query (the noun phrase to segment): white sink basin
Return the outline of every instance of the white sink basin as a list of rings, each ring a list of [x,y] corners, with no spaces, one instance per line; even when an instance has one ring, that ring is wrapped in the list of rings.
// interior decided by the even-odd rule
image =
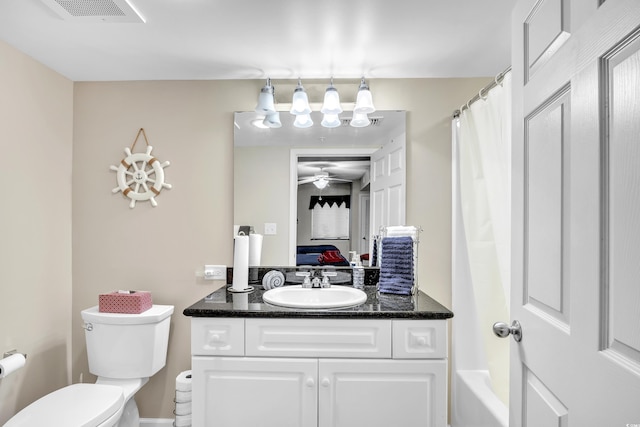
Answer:
[[[342,308],[356,306],[365,302],[367,298],[366,293],[361,290],[348,286],[342,286],[334,285],[328,288],[304,288],[300,285],[290,285],[271,289],[263,294],[263,300],[268,303],[275,305],[292,308],[320,309],[335,308]]]

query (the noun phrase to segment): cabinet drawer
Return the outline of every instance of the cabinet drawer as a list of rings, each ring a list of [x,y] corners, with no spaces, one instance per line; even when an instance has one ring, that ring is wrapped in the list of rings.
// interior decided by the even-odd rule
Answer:
[[[410,359],[414,358],[427,359],[439,359],[447,357],[447,325],[446,320],[393,320],[393,358],[398,359]]]
[[[213,355],[244,356],[244,319],[240,318],[201,318],[195,317],[191,319],[191,355]]]
[[[246,356],[300,357],[342,357],[373,358],[391,358],[391,320],[356,320],[324,319],[265,319],[246,319]]]

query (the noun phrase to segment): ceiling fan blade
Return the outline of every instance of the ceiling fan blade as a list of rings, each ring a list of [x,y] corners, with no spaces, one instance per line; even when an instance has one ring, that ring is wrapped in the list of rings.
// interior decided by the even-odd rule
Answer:
[[[298,181],[298,185],[309,183],[316,181],[316,178],[314,177],[308,177],[310,178],[306,178],[300,179]]]

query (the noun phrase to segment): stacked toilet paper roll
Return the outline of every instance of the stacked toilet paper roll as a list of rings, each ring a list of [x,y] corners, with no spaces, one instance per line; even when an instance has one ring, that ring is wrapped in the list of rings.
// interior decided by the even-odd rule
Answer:
[[[175,418],[174,427],[191,427],[192,423],[192,410],[191,406],[192,396],[192,371],[188,370],[180,373],[176,378],[175,405]]]

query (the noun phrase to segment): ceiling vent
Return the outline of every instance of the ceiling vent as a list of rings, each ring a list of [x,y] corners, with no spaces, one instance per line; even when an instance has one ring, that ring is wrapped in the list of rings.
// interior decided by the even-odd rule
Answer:
[[[379,116],[376,117],[369,117],[370,123],[369,127],[370,126],[378,126],[382,125],[383,117]],[[352,117],[349,117],[345,118],[341,118],[341,126],[349,126],[352,119]]]
[[[128,0],[41,0],[46,5],[65,21],[96,23],[145,23],[144,19]]]

